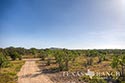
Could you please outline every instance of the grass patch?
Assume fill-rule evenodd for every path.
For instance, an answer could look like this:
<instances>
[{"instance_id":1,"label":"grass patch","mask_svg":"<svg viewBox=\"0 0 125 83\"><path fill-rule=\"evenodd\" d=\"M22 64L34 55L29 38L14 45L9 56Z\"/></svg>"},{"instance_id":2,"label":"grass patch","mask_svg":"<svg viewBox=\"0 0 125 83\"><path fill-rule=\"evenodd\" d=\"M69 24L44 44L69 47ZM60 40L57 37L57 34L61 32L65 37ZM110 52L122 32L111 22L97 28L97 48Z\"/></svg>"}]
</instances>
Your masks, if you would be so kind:
<instances>
[{"instance_id":1,"label":"grass patch","mask_svg":"<svg viewBox=\"0 0 125 83\"><path fill-rule=\"evenodd\" d=\"M24 63L24 61L10 61L10 66L6 67L7 68L2 68L0 72L0 83L17 83L17 77L18 79L17 75L18 71L19 72L21 68Z\"/></svg>"}]
</instances>

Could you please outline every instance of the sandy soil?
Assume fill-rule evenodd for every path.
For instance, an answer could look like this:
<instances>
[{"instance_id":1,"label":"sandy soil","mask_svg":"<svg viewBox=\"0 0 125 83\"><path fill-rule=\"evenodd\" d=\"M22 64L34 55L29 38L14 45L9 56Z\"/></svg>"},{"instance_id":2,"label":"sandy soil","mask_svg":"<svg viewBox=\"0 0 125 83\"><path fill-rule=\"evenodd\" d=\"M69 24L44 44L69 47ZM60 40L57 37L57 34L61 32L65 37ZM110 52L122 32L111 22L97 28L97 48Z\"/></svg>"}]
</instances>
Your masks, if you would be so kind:
<instances>
[{"instance_id":1,"label":"sandy soil","mask_svg":"<svg viewBox=\"0 0 125 83\"><path fill-rule=\"evenodd\" d=\"M42 73L38 67L37 66L35 62L35 61L39 59L25 59L26 62L25 63L22 67L19 73L18 74L18 83L53 83L50 79L49 77Z\"/></svg>"}]
</instances>

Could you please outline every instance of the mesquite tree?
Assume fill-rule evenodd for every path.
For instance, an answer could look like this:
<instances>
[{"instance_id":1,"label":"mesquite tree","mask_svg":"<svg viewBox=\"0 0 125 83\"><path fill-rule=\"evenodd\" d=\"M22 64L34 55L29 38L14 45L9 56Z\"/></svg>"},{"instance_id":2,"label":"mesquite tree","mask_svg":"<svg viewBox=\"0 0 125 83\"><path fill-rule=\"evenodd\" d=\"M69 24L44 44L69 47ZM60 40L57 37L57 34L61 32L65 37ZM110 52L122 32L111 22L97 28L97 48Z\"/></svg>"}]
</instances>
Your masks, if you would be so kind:
<instances>
[{"instance_id":1,"label":"mesquite tree","mask_svg":"<svg viewBox=\"0 0 125 83\"><path fill-rule=\"evenodd\" d=\"M61 50L56 50L54 55L57 63L58 63L60 71L65 70L69 70L69 62L74 60L74 59L76 56L72 54L73 52L69 50L65 49Z\"/></svg>"},{"instance_id":2,"label":"mesquite tree","mask_svg":"<svg viewBox=\"0 0 125 83\"><path fill-rule=\"evenodd\" d=\"M41 60L43 60L44 61L47 56L47 54L44 50L40 50L40 54L39 52Z\"/></svg>"},{"instance_id":3,"label":"mesquite tree","mask_svg":"<svg viewBox=\"0 0 125 83\"><path fill-rule=\"evenodd\" d=\"M125 55L119 55L121 56L117 56L113 57L113 59L111 65L112 67L117 69L120 73L123 78L122 79L124 82L125 80Z\"/></svg>"},{"instance_id":4,"label":"mesquite tree","mask_svg":"<svg viewBox=\"0 0 125 83\"><path fill-rule=\"evenodd\" d=\"M0 54L0 70L1 72L1 68L7 66L8 62L7 60L1 52Z\"/></svg>"}]
</instances>

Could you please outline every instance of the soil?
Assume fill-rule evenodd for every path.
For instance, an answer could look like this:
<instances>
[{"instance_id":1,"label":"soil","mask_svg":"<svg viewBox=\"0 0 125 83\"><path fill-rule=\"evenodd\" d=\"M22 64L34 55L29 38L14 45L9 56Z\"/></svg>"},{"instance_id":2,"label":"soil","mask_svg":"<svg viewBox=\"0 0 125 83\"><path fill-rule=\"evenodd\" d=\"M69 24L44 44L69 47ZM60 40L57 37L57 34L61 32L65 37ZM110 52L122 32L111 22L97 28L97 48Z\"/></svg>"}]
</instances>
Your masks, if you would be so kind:
<instances>
[{"instance_id":1,"label":"soil","mask_svg":"<svg viewBox=\"0 0 125 83\"><path fill-rule=\"evenodd\" d=\"M19 73L18 74L18 83L55 83L51 80L50 79L48 76L41 72L41 71L38 67L36 63L37 60L38 62L38 59L25 59L26 62L25 63L22 67Z\"/></svg>"}]
</instances>

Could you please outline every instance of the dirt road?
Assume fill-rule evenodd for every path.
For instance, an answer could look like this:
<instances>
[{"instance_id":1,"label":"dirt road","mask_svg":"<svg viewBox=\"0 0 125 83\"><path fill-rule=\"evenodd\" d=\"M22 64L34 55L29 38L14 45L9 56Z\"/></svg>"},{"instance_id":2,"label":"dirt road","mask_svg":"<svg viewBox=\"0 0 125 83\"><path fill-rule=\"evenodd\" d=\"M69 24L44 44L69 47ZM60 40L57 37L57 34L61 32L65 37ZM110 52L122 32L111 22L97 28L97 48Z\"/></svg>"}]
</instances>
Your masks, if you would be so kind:
<instances>
[{"instance_id":1,"label":"dirt road","mask_svg":"<svg viewBox=\"0 0 125 83\"><path fill-rule=\"evenodd\" d=\"M42 74L38 67L37 66L35 62L35 61L39 59L27 59L25 60L26 62L25 63L22 67L19 73L18 74L18 83L53 83L46 75Z\"/></svg>"}]
</instances>

